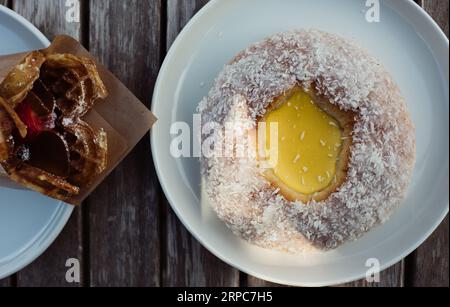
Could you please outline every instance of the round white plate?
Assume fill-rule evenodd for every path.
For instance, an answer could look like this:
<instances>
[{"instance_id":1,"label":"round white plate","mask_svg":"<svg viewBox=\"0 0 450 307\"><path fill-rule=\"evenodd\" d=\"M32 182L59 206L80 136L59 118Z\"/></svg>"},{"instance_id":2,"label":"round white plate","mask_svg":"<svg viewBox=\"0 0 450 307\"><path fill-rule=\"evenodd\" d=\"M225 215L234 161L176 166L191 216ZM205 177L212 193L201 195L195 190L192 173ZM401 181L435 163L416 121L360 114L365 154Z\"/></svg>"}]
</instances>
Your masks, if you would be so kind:
<instances>
[{"instance_id":1,"label":"round white plate","mask_svg":"<svg viewBox=\"0 0 450 307\"><path fill-rule=\"evenodd\" d=\"M382 270L394 264L418 247L441 222L448 212L449 194L449 97L448 93L449 59L448 40L432 19L411 0L381 0L381 23L368 23L365 18L367 9L365 0L336 1L332 0L217 0L211 2L194 17L174 43L162 67L153 97L153 111L159 119L152 132L152 148L157 171L167 197L177 215L193 235L208 249L222 260L251 275L277 283L302 286L322 286L342 283L364 278L367 270L366 263L369 258L379 259ZM222 67L233 58L235 54L249 45L275 33L297 28L315 28L352 38L383 62L398 83L407 101L417 128L417 163L412 184L403 205L387 223L373 230L359 240L345 245L334 251L312 256L289 255L261 249L250 245L236 237L211 213L206 198L201 196L199 164L196 158L176 159L170 155L170 125L177 121L187 122L192 128L192 117L200 100L205 96Z\"/></svg>"},{"instance_id":2,"label":"round white plate","mask_svg":"<svg viewBox=\"0 0 450 307\"><path fill-rule=\"evenodd\" d=\"M60 233L72 213L73 208L59 201L50 199L33 192L22 190L0 188L0 280L18 271L33 261L44 252ZM43 48L49 45L49 41L31 24L23 18L7 8L0 6L0 55L10 54Z\"/></svg>"}]
</instances>

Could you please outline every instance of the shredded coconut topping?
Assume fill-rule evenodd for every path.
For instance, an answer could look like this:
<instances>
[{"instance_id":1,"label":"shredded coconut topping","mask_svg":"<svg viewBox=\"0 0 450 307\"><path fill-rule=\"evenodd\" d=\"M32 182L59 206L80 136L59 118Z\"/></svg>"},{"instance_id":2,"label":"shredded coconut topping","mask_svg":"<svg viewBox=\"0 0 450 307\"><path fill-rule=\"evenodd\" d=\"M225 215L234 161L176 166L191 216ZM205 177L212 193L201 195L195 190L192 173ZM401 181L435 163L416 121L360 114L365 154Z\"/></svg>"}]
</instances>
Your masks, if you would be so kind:
<instances>
[{"instance_id":1,"label":"shredded coconut topping","mask_svg":"<svg viewBox=\"0 0 450 307\"><path fill-rule=\"evenodd\" d=\"M243 158L226 158L215 156L202 158L202 171L206 191L217 214L230 228L234 233L259 246L292 252L302 252L313 249L327 250L335 248L347 241L356 239L377 225L386 221L401 202L409 183L415 159L415 135L413 126L404 101L396 84L380 63L352 42L334 35L314 30L278 34L243 51L229 64L225 66L207 97L202 100L198 108L204 122L216 122L223 126L226 122L235 120L238 112L240 118L256 123L257 119L264 115L272 101L298 84L306 90L312 88L345 111L353 111L357 116L352 136L353 141L346 182L325 201L305 203L287 201L262 175L262 170L255 159ZM222 144L222 135L214 135L216 144ZM246 127L248 134L255 127Z\"/></svg>"}]
</instances>

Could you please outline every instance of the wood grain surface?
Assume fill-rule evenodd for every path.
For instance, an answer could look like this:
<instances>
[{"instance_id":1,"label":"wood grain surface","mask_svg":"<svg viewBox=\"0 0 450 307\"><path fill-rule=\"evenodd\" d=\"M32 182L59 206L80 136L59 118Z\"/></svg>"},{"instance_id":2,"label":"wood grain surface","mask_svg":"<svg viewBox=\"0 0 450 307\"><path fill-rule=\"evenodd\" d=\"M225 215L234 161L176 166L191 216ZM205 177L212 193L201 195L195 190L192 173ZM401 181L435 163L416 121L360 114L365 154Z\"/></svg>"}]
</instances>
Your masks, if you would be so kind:
<instances>
[{"instance_id":1,"label":"wood grain surface","mask_svg":"<svg viewBox=\"0 0 450 307\"><path fill-rule=\"evenodd\" d=\"M159 203L161 192L155 173L150 151L150 139L148 134L127 158L87 201L89 229L90 282L91 286L160 286L160 208ZM90 2L89 35L90 51L103 63L143 102L150 107L154 84L158 73L162 57L160 53L161 34L161 4L160 0L148 1L137 0L119 1L98 0Z\"/></svg>"},{"instance_id":2,"label":"wood grain surface","mask_svg":"<svg viewBox=\"0 0 450 307\"><path fill-rule=\"evenodd\" d=\"M163 232L165 235L162 240L166 257L165 258L163 270L163 286L239 286L239 272L219 260L200 245L196 239L191 236L175 215L166 201L162 201L162 205L165 212L165 231ZM167 51L180 31L190 19L207 1L167 0L167 26L166 51ZM180 255L186 255L181 258Z\"/></svg>"},{"instance_id":3,"label":"wood grain surface","mask_svg":"<svg viewBox=\"0 0 450 307\"><path fill-rule=\"evenodd\" d=\"M279 286L242 273L222 262L201 246L189 233L171 210L158 183L150 151L149 136L145 136L130 155L92 195L81 208L76 208L70 221L53 245L35 262L15 275L0 281L0 287L31 286L261 286ZM194 14L206 4L208 0L80 0L80 23L68 23L65 18L67 9L65 0L0 0L0 4L7 5L32 22L50 39L57 34L66 33L77 38L103 63L126 84L134 94L150 107L154 83L165 55L178 34ZM423 245L403 261L382 272L380 284L371 284L361 281L340 285L346 287L449 286L448 243L449 223L448 218ZM417 0L439 24L448 36L448 0ZM68 258L79 258L82 268L82 279L80 284L70 284L65 281L65 263Z\"/></svg>"},{"instance_id":4,"label":"wood grain surface","mask_svg":"<svg viewBox=\"0 0 450 307\"><path fill-rule=\"evenodd\" d=\"M422 6L440 26L448 38L449 32L449 0L422 0Z\"/></svg>"},{"instance_id":5,"label":"wood grain surface","mask_svg":"<svg viewBox=\"0 0 450 307\"><path fill-rule=\"evenodd\" d=\"M3 6L11 7L11 3L10 0L0 0L0 5L5 5Z\"/></svg>"}]
</instances>

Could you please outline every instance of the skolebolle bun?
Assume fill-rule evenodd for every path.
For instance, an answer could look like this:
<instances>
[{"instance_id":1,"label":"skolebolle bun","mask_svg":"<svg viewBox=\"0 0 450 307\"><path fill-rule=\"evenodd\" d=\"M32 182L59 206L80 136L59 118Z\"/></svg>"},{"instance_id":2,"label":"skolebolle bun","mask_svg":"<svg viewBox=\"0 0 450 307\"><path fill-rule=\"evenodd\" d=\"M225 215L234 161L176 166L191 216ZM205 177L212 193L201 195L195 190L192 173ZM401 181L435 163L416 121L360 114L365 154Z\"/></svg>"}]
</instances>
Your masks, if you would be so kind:
<instances>
[{"instance_id":1,"label":"skolebolle bun","mask_svg":"<svg viewBox=\"0 0 450 307\"><path fill-rule=\"evenodd\" d=\"M333 249L348 241L356 239L377 225L386 221L403 200L410 181L415 161L415 131L404 100L395 82L380 63L352 42L332 34L311 30L278 34L252 46L240 53L221 72L209 94L199 105L203 124L214 122L223 128L231 122L248 124L235 126L242 137L233 139L236 148L245 139L254 138L262 128L259 123L278 123L278 149L277 164L267 168L266 157L261 155L256 145L247 149L255 153L255 158L250 155L209 155L202 158L203 186L215 211L234 233L258 246L292 252ZM228 141L225 134L204 132L203 137L214 138L213 152ZM276 140L266 141L263 147Z\"/></svg>"}]
</instances>

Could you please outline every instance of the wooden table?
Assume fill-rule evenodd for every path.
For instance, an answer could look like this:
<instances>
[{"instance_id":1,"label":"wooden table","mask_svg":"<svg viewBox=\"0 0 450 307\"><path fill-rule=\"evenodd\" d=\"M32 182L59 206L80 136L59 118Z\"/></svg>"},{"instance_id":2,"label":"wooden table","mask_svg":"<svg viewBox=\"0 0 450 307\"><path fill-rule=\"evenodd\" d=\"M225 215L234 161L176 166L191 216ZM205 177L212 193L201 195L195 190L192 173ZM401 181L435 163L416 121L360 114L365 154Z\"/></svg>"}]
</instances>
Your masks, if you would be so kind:
<instances>
[{"instance_id":1,"label":"wooden table","mask_svg":"<svg viewBox=\"0 0 450 307\"><path fill-rule=\"evenodd\" d=\"M0 281L0 286L232 286L273 286L268 283L240 272L222 262L203 248L185 229L171 210L160 188L151 157L149 137L145 137L130 155L86 202L84 206L76 209L70 221L54 244L35 262L10 278ZM143 101L150 107L153 87L161 64L168 49L184 25L207 1L197 0L80 0L80 23L66 23L66 0L0 0L0 4L8 5L36 25L49 39L58 34L67 33L77 38L114 73ZM355 282L344 286L449 286L448 247L449 224L448 217L435 233L416 252L383 273L379 284L368 284L364 281ZM448 0L424 0L418 2L438 21L448 35ZM82 280L80 284L68 284L65 280L67 258L79 258L82 268Z\"/></svg>"}]
</instances>

